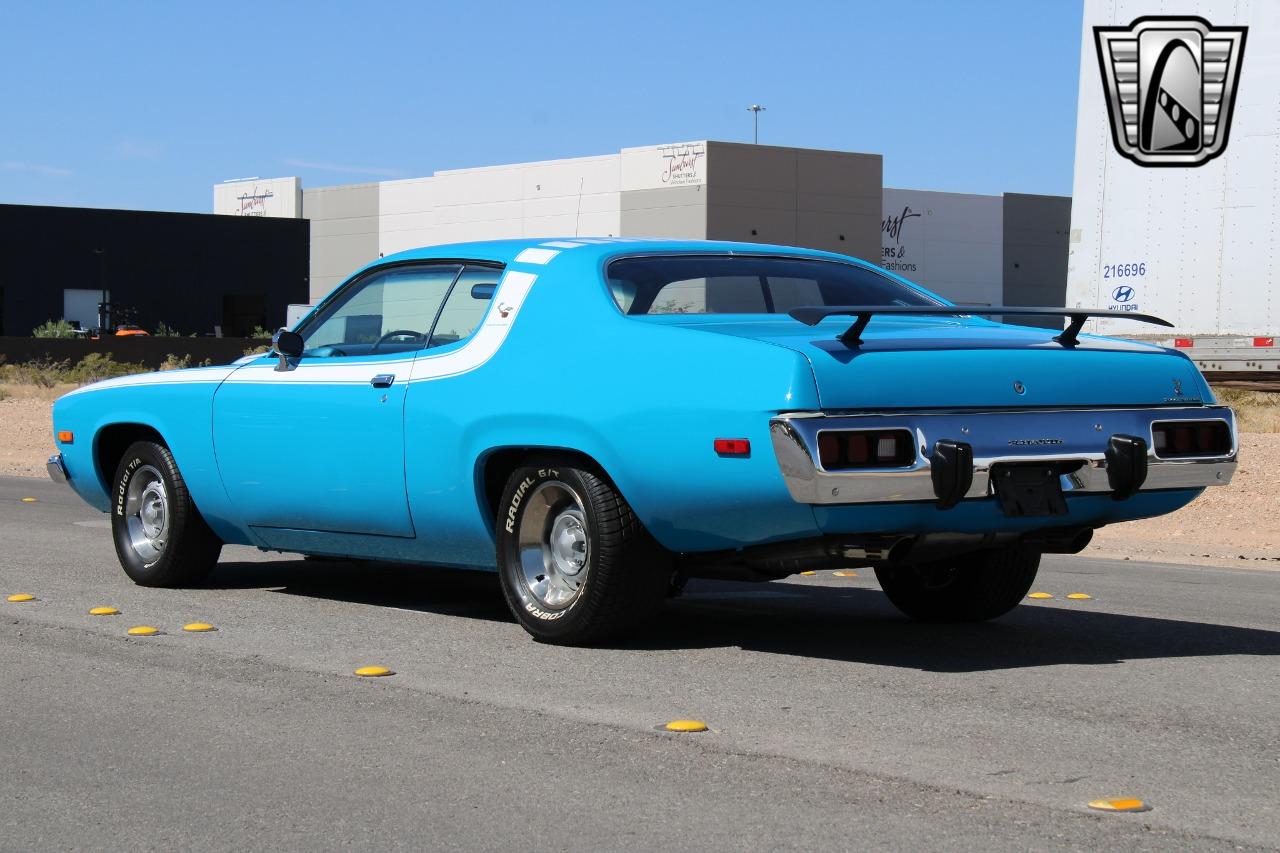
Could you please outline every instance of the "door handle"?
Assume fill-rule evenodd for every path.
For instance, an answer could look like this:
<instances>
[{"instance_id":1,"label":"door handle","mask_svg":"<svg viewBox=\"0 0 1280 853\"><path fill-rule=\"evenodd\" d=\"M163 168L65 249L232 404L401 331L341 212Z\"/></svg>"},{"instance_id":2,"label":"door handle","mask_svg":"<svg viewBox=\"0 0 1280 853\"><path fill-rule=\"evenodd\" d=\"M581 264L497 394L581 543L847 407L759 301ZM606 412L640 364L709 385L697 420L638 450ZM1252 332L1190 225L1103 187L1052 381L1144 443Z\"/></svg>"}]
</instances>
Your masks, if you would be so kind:
<instances>
[{"instance_id":1,"label":"door handle","mask_svg":"<svg viewBox=\"0 0 1280 853\"><path fill-rule=\"evenodd\" d=\"M370 381L371 385L376 388L387 388L391 386L395 379L395 374L377 374Z\"/></svg>"}]
</instances>

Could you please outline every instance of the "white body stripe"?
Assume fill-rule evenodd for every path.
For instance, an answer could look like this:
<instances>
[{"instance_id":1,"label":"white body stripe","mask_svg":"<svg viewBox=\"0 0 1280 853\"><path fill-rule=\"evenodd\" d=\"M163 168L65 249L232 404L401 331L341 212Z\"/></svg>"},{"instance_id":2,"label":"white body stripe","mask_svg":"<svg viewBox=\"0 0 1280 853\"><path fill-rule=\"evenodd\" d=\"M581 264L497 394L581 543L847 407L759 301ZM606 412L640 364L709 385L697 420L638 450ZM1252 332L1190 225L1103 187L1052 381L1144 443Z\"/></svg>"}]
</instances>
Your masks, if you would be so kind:
<instances>
[{"instance_id":1,"label":"white body stripe","mask_svg":"<svg viewBox=\"0 0 1280 853\"><path fill-rule=\"evenodd\" d=\"M237 369L234 365L224 366L193 368L129 375L104 380L72 390L66 396L107 389L151 385L188 384L199 383L220 383Z\"/></svg>"},{"instance_id":2,"label":"white body stripe","mask_svg":"<svg viewBox=\"0 0 1280 853\"><path fill-rule=\"evenodd\" d=\"M376 374L393 373L402 381L422 381L456 375L474 369L490 359L498 350L536 278L531 272L507 271L502 278L485 319L479 328L463 346L450 352L432 354L428 351L395 359L362 361L320 358L300 360L296 368L288 371L276 371L273 365L252 365L241 368L228 378L227 382L276 383L367 384Z\"/></svg>"},{"instance_id":3,"label":"white body stripe","mask_svg":"<svg viewBox=\"0 0 1280 853\"><path fill-rule=\"evenodd\" d=\"M450 352L432 354L428 351L387 360L353 361L334 358L301 359L294 370L276 371L276 363L198 368L141 374L110 379L74 390L70 394L113 388L153 385L233 382L238 383L268 383L367 384L376 374L391 373L406 381L426 381L465 373L485 363L498 351L537 277L534 273L508 270L503 276L484 320L479 328L463 346Z\"/></svg>"},{"instance_id":4,"label":"white body stripe","mask_svg":"<svg viewBox=\"0 0 1280 853\"><path fill-rule=\"evenodd\" d=\"M543 264L547 263L559 254L557 249L539 248L533 247L522 250L513 260L518 263Z\"/></svg>"}]
</instances>

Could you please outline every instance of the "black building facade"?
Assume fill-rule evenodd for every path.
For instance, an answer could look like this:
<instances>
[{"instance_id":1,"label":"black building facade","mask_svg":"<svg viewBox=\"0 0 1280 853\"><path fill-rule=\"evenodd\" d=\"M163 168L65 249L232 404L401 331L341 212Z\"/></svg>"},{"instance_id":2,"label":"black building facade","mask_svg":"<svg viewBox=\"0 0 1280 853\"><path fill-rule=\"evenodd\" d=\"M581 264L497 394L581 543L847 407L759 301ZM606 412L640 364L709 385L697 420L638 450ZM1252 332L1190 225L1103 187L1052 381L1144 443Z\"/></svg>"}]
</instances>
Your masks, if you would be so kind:
<instances>
[{"instance_id":1,"label":"black building facade","mask_svg":"<svg viewBox=\"0 0 1280 853\"><path fill-rule=\"evenodd\" d=\"M0 335L25 336L42 323L63 318L78 321L83 328L97 327L101 291L107 291L111 326L133 323L152 333L161 322L183 335L220 333L229 337L247 337L256 325L271 330L285 324L287 304L309 302L309 221L297 219L0 204Z\"/></svg>"}]
</instances>

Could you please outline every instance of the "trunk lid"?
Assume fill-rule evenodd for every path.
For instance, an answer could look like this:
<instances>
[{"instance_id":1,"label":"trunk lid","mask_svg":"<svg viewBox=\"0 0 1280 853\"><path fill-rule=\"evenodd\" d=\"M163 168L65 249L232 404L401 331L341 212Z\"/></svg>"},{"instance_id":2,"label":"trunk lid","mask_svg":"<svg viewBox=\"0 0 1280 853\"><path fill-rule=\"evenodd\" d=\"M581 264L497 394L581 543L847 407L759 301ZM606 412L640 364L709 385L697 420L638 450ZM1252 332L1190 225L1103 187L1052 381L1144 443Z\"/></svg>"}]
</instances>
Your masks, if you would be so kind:
<instances>
[{"instance_id":1,"label":"trunk lid","mask_svg":"<svg viewBox=\"0 0 1280 853\"><path fill-rule=\"evenodd\" d=\"M812 367L821 404L825 410L873 410L927 408L1020 408L1182 404L1201 403L1201 379L1193 364L1181 354L1155 346L1127 340L1082 336L1078 345L1070 349L1054 341L1057 330L1003 325L975 318L875 317L863 334L863 345L850 349L835 338L854 321L840 317L810 328L788 317L745 319L702 315L695 320L685 315L677 325L704 332L748 338L791 349L805 356Z\"/></svg>"}]
</instances>

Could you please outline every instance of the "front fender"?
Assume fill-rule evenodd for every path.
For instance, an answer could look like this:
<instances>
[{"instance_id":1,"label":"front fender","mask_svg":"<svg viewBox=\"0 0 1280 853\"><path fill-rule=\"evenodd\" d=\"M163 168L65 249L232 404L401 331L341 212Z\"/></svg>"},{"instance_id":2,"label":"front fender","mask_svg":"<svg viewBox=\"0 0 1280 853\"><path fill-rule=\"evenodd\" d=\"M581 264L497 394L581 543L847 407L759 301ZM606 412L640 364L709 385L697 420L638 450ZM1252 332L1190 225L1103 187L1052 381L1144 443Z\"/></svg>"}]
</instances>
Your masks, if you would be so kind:
<instances>
[{"instance_id":1,"label":"front fender","mask_svg":"<svg viewBox=\"0 0 1280 853\"><path fill-rule=\"evenodd\" d=\"M209 368L134 376L86 386L56 400L52 414L52 431L69 430L75 434L72 444L59 443L71 486L87 503L104 512L111 509L110 489L115 470L104 470L99 453L101 438L107 428L129 425L145 427L158 433L175 457L193 500L208 524L224 541L248 544L241 519L229 501L217 467L212 440L212 402L217 386L233 368Z\"/></svg>"}]
</instances>

